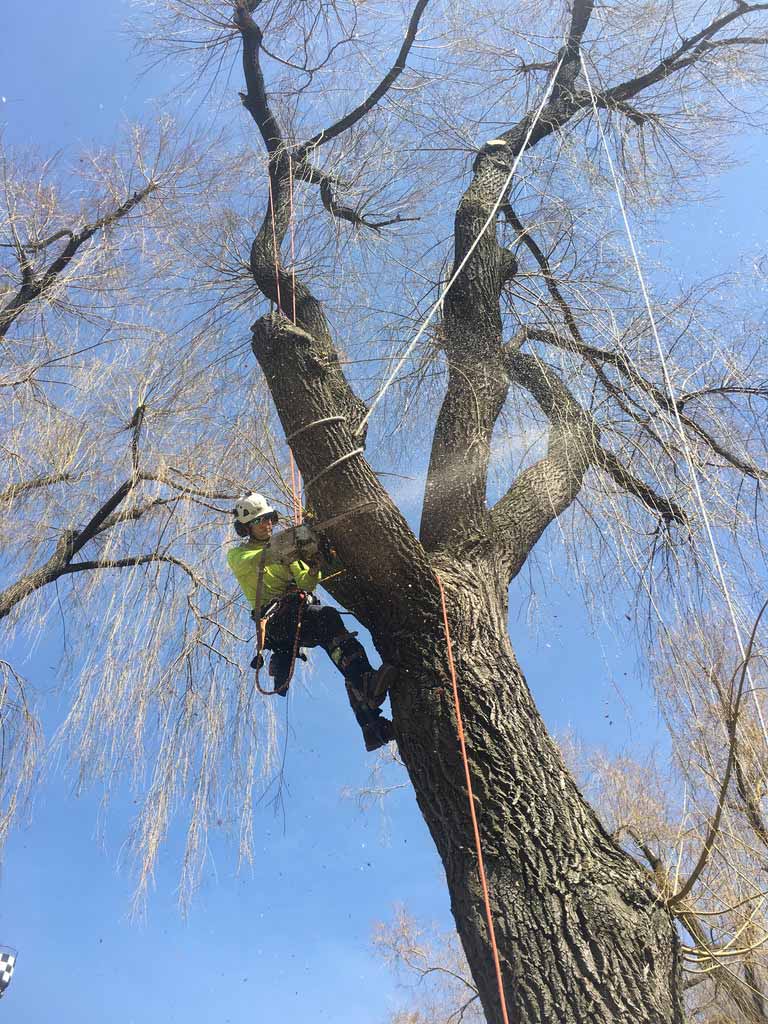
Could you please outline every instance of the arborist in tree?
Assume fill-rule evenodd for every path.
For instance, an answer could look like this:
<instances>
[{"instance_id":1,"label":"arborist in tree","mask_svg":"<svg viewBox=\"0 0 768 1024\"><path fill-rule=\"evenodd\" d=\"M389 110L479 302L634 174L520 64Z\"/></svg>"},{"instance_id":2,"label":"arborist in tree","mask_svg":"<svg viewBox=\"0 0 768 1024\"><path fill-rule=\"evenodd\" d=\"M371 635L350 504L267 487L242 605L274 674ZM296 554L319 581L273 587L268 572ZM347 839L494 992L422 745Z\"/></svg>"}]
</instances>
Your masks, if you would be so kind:
<instances>
[{"instance_id":1,"label":"arborist in tree","mask_svg":"<svg viewBox=\"0 0 768 1024\"><path fill-rule=\"evenodd\" d=\"M322 554L315 554L306 561L298 559L287 564L270 557L270 539L279 515L262 494L251 493L237 501L234 511L236 532L245 542L228 550L227 560L253 610L251 615L257 623L265 622L263 648L272 651L269 671L274 680L274 692L284 696L287 692L298 647L322 646L343 676L353 713L362 729L366 750L373 751L394 738L393 724L381 715L380 707L396 675L396 668L386 664L373 671L365 651L354 634L346 630L340 614L335 608L322 606L313 592L323 577L321 567L324 560Z\"/></svg>"}]
</instances>

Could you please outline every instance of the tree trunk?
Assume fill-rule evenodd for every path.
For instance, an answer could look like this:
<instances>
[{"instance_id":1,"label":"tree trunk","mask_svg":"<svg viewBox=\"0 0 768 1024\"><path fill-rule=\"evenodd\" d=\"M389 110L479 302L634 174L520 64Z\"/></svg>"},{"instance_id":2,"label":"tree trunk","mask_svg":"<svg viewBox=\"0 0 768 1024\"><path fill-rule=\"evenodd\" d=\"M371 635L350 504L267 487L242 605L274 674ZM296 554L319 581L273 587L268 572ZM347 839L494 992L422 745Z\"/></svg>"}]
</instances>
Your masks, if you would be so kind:
<instances>
[{"instance_id":1,"label":"tree trunk","mask_svg":"<svg viewBox=\"0 0 768 1024\"><path fill-rule=\"evenodd\" d=\"M579 793L537 711L507 638L505 586L493 577L493 571L443 565L437 568L445 585L463 718L509 1019L520 1024L608 1024L681 1024L682 1011L678 936L650 874L615 844ZM395 655L402 673L392 698L399 745L422 811L445 868L454 917L489 1024L503 1022L479 880L442 625L436 614L434 626L398 641Z\"/></svg>"}]
</instances>

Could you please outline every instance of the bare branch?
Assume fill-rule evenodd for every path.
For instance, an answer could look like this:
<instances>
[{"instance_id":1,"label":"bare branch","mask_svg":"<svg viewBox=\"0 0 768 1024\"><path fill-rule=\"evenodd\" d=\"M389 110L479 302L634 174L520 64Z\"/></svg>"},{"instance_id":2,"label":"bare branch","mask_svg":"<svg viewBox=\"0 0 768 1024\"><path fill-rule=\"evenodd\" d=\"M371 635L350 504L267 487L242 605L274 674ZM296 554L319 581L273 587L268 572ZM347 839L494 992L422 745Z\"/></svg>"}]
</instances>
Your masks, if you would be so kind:
<instances>
[{"instance_id":1,"label":"bare branch","mask_svg":"<svg viewBox=\"0 0 768 1024\"><path fill-rule=\"evenodd\" d=\"M674 73L696 62L713 47L712 38L724 28L736 20L750 14L768 10L768 4L755 4L737 3L733 10L714 20L702 30L682 42L680 46L661 60L655 67L642 74L613 87L604 93L606 102L617 101L622 103ZM766 42L761 38L745 37L741 39L737 37L719 41L720 45L748 44Z\"/></svg>"},{"instance_id":2,"label":"bare branch","mask_svg":"<svg viewBox=\"0 0 768 1024\"><path fill-rule=\"evenodd\" d=\"M153 563L166 563L177 567L184 571L197 586L202 588L206 587L205 581L185 562L181 559L167 553L154 552L146 554L126 557L121 559L111 559L75 562L68 564L62 568L57 577L94 570L137 567L143 565Z\"/></svg>"},{"instance_id":3,"label":"bare branch","mask_svg":"<svg viewBox=\"0 0 768 1024\"><path fill-rule=\"evenodd\" d=\"M540 267L548 290L562 314L571 337L564 340L559 334L532 328L525 328L528 336L580 354L598 375L602 383L618 398L618 391L610 383L600 368L600 363L607 363L613 366L634 385L650 396L659 408L672 414L677 413L685 427L706 444L712 451L731 465L745 474L756 479L768 479L768 471L741 458L719 441L695 420L683 411L683 407L692 396L686 396L675 402L665 392L643 376L632 363L625 353L612 352L589 345L585 342L572 309L562 294L547 257L533 237L529 229L525 228L509 204L504 204L505 215ZM763 389L750 389L750 393L763 395Z\"/></svg>"},{"instance_id":4,"label":"bare branch","mask_svg":"<svg viewBox=\"0 0 768 1024\"><path fill-rule=\"evenodd\" d=\"M46 248L54 242L66 237L72 239L75 233L70 229L65 228L58 231L43 240L36 242L29 242L21 244L21 248L26 251L32 252L36 252Z\"/></svg>"},{"instance_id":5,"label":"bare branch","mask_svg":"<svg viewBox=\"0 0 768 1024\"><path fill-rule=\"evenodd\" d=\"M0 312L0 338L5 337L9 328L25 308L37 299L47 294L82 246L100 231L126 216L139 204L157 188L156 182L151 181L142 189L137 191L126 201L106 215L87 225L71 236L66 246L41 274L29 276L12 300Z\"/></svg>"},{"instance_id":6,"label":"bare branch","mask_svg":"<svg viewBox=\"0 0 768 1024\"><path fill-rule=\"evenodd\" d=\"M377 221L368 220L350 207L342 205L335 200L329 179L324 177L320 185L320 193L323 204L330 214L338 218L346 221L357 227L366 227L376 231L380 231L384 227L405 222L419 221L420 217L404 217L399 214L394 218Z\"/></svg>"},{"instance_id":7,"label":"bare branch","mask_svg":"<svg viewBox=\"0 0 768 1024\"><path fill-rule=\"evenodd\" d=\"M416 38L420 20L429 0L417 0L408 27L403 43L393 65L378 85L364 101L329 127L319 132L302 145L302 152L308 151L331 140L350 128L365 116L389 90L405 68L408 56Z\"/></svg>"},{"instance_id":8,"label":"bare branch","mask_svg":"<svg viewBox=\"0 0 768 1024\"><path fill-rule=\"evenodd\" d=\"M64 574L73 557L92 539L98 534L103 524L135 486L136 480L132 478L123 483L98 510L83 529L78 531L70 529L63 532L53 554L46 563L32 573L15 582L0 593L0 619L6 617L16 605L39 589L53 582Z\"/></svg>"},{"instance_id":9,"label":"bare branch","mask_svg":"<svg viewBox=\"0 0 768 1024\"><path fill-rule=\"evenodd\" d=\"M650 486L630 472L615 454L606 450L603 446L597 446L595 452L595 464L605 471L621 489L638 498L648 509L656 514L667 523L676 522L681 525L686 525L689 521L688 515L680 506L654 491Z\"/></svg>"},{"instance_id":10,"label":"bare branch","mask_svg":"<svg viewBox=\"0 0 768 1024\"><path fill-rule=\"evenodd\" d=\"M689 895L709 860L719 830L727 792L736 758L736 740L739 714L747 673L752 657L758 629L763 615L768 608L768 601L765 601L756 618L742 664L735 670L739 673L739 681L735 688L735 694L729 693L727 697L728 702L727 717L729 736L729 747L726 765L714 815L699 857L687 880L677 892L669 898L668 903L673 907L680 903Z\"/></svg>"}]
</instances>

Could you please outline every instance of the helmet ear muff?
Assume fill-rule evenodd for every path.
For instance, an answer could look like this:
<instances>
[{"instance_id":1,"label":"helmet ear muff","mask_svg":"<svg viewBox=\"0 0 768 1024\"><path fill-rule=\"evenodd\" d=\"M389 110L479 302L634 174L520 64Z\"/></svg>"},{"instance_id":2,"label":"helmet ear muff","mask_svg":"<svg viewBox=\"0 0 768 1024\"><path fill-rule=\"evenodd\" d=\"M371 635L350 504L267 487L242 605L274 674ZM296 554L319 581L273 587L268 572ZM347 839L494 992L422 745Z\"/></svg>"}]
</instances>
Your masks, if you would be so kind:
<instances>
[{"instance_id":1,"label":"helmet ear muff","mask_svg":"<svg viewBox=\"0 0 768 1024\"><path fill-rule=\"evenodd\" d=\"M244 538L249 536L250 534L249 526L240 522L236 520L234 524L235 531L238 537Z\"/></svg>"}]
</instances>

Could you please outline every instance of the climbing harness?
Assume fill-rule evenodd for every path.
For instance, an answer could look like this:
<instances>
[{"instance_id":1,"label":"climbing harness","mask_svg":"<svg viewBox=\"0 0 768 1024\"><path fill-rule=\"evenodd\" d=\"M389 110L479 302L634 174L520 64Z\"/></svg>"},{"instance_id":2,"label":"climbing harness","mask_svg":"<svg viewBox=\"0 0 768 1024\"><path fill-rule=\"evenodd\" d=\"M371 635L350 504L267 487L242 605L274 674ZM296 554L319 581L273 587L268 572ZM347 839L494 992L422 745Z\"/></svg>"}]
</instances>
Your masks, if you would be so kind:
<instances>
[{"instance_id":1,"label":"climbing harness","mask_svg":"<svg viewBox=\"0 0 768 1024\"><path fill-rule=\"evenodd\" d=\"M298 653L300 631L306 595L302 591L297 611L297 624L292 649L292 655L288 676L283 684L270 690L263 687L260 682L259 675L264 662L263 653L268 620L278 609L282 600L291 595L287 595L271 604L268 608L267 614L261 615L264 572L268 552L271 553L272 543L265 545L260 554L258 568L257 588L252 616L257 623L256 640L256 653L250 664L255 670L255 682L258 692L265 696L282 695L286 693L293 674ZM291 530L282 532L285 534L293 534L301 530L308 531L309 527L295 527ZM283 557L287 557L289 545L285 543ZM295 545L290 552L295 552ZM296 556L290 561L296 561Z\"/></svg>"},{"instance_id":2,"label":"climbing harness","mask_svg":"<svg viewBox=\"0 0 768 1024\"><path fill-rule=\"evenodd\" d=\"M296 661L303 657L299 651L299 641L304 609L307 603L308 594L303 591L295 591L286 595L269 606L267 613L259 618L257 624L257 644L256 653L251 663L255 671L255 681L258 692L265 696L284 695L288 690L295 668ZM291 659L287 675L283 683L268 689L262 686L259 678L260 670L264 663L263 653L268 622L277 615L289 613L287 605L289 601L297 601L296 618L296 625L291 650ZM274 675L270 661L270 675Z\"/></svg>"},{"instance_id":3,"label":"climbing harness","mask_svg":"<svg viewBox=\"0 0 768 1024\"><path fill-rule=\"evenodd\" d=\"M327 542L318 532L349 517L374 506L374 502L366 502L348 511L311 526L306 523L288 528L275 535L263 547L259 557L257 573L257 585L252 616L257 625L256 640L256 652L250 664L256 671L256 686L259 692L265 696L282 695L286 692L295 669L296 660L305 660L298 648L304 609L313 596L304 591L291 591L269 604L262 615L262 603L264 572L268 557L271 563L287 566L296 561L309 561L329 551ZM295 599L297 594L300 598L288 677L281 686L270 689L262 687L259 677L264 662L263 653L268 621L286 607L285 602Z\"/></svg>"}]
</instances>

